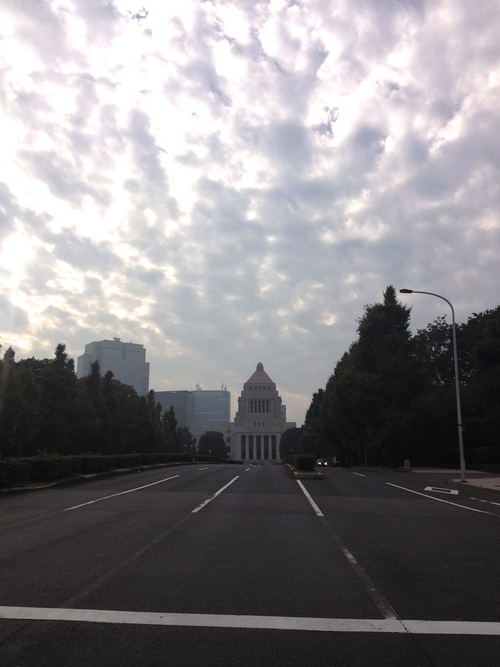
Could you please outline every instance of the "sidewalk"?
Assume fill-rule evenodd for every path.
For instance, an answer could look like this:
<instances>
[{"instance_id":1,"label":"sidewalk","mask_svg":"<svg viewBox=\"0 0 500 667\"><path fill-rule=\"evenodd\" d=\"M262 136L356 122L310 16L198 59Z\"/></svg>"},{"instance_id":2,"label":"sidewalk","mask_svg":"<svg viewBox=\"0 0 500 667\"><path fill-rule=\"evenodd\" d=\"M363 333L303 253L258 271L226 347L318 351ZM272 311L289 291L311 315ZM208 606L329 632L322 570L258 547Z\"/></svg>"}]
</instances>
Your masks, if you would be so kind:
<instances>
[{"instance_id":1,"label":"sidewalk","mask_svg":"<svg viewBox=\"0 0 500 667\"><path fill-rule=\"evenodd\" d=\"M494 493L500 494L500 475L495 476L491 473L484 472L475 470L467 471L465 475L466 481L462 482L460 476L460 471L456 469L441 469L419 468L411 468L412 473L432 474L439 475L446 478L446 483L451 484L456 484L463 488L475 488Z\"/></svg>"},{"instance_id":2,"label":"sidewalk","mask_svg":"<svg viewBox=\"0 0 500 667\"><path fill-rule=\"evenodd\" d=\"M494 493L500 494L500 476L494 477L470 477L466 473L466 481L462 482L459 478L450 480L451 483L458 484L462 487L473 488L479 488L483 490L487 490Z\"/></svg>"}]
</instances>

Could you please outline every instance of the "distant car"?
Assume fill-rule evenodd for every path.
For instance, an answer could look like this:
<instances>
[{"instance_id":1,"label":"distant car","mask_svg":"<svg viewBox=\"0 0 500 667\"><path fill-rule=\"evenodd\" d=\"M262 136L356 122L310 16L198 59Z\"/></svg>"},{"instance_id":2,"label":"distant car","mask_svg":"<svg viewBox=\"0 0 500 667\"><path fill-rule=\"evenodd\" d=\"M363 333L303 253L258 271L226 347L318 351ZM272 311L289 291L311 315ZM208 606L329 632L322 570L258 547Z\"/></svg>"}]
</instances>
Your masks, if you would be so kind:
<instances>
[{"instance_id":1,"label":"distant car","mask_svg":"<svg viewBox=\"0 0 500 667\"><path fill-rule=\"evenodd\" d=\"M317 460L317 466L322 467L327 467L328 465L328 463L326 459L321 458Z\"/></svg>"}]
</instances>

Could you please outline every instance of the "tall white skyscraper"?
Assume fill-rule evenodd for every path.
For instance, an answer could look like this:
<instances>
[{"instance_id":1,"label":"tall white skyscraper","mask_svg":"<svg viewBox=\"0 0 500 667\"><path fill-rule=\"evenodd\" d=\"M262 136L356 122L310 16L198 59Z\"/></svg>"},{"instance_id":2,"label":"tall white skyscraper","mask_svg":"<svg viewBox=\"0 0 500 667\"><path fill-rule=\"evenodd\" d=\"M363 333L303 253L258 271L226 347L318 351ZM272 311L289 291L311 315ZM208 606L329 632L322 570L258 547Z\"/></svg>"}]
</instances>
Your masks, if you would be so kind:
<instances>
[{"instance_id":1,"label":"tall white skyscraper","mask_svg":"<svg viewBox=\"0 0 500 667\"><path fill-rule=\"evenodd\" d=\"M84 377L90 374L92 362L98 361L102 376L108 371L112 371L115 379L134 388L137 394L146 396L149 389L149 379L150 363L145 361L146 351L142 344L124 343L116 337L111 340L106 340L90 343L85 346L85 353L77 358L77 377Z\"/></svg>"}]
</instances>

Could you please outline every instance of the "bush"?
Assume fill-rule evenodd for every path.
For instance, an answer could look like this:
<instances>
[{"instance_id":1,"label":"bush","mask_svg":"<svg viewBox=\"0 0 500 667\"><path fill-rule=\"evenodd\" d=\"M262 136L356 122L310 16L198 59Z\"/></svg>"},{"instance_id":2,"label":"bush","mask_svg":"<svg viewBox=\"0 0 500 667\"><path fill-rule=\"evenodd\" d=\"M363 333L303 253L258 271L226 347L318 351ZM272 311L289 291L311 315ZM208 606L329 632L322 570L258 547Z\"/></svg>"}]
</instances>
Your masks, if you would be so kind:
<instances>
[{"instance_id":1,"label":"bush","mask_svg":"<svg viewBox=\"0 0 500 667\"><path fill-rule=\"evenodd\" d=\"M27 483L29 481L30 469L30 464L24 461L12 459L14 460L10 460L0 461L0 488L4 488L13 487L18 485Z\"/></svg>"},{"instance_id":2,"label":"bush","mask_svg":"<svg viewBox=\"0 0 500 667\"><path fill-rule=\"evenodd\" d=\"M62 456L43 453L39 456L20 459L9 459L0 461L0 488L10 488L31 482L51 482L80 475L91 475L119 469L126 469L176 463L193 463L193 455L188 453L136 453L121 455L105 455L90 453L77 456ZM211 456L196 456L197 461L233 463L241 464L241 461L234 461Z\"/></svg>"},{"instance_id":3,"label":"bush","mask_svg":"<svg viewBox=\"0 0 500 667\"><path fill-rule=\"evenodd\" d=\"M50 482L60 479L73 476L79 472L81 467L81 462L80 457L74 456L63 457L57 456L49 456L42 458L36 457L28 460L30 466L29 477L29 481Z\"/></svg>"},{"instance_id":4,"label":"bush","mask_svg":"<svg viewBox=\"0 0 500 667\"><path fill-rule=\"evenodd\" d=\"M20 459L9 459L0 461L0 488L10 488L31 482L51 482L80 475L91 475L119 469L129 469L173 463L193 463L193 455L186 453L135 453L123 455L105 455L90 453L77 456L62 456L43 453L39 456ZM242 461L234 461L211 456L196 456L197 461L218 462L242 464Z\"/></svg>"},{"instance_id":5,"label":"bush","mask_svg":"<svg viewBox=\"0 0 500 667\"><path fill-rule=\"evenodd\" d=\"M296 470L305 472L309 472L313 471L316 464L316 456L309 454L301 454L290 457L292 465Z\"/></svg>"}]
</instances>

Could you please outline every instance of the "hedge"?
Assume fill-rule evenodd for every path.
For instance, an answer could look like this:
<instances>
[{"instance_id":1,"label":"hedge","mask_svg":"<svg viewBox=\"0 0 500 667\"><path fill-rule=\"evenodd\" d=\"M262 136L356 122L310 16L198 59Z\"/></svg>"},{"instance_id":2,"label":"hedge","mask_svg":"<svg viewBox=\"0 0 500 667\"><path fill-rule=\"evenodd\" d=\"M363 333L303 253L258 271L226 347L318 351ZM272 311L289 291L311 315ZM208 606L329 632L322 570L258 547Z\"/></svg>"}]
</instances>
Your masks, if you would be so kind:
<instances>
[{"instance_id":1,"label":"hedge","mask_svg":"<svg viewBox=\"0 0 500 667\"><path fill-rule=\"evenodd\" d=\"M307 472L314 471L317 460L315 456L310 454L300 454L298 455L294 455L290 457L290 462L295 469L299 471Z\"/></svg>"},{"instance_id":2,"label":"hedge","mask_svg":"<svg viewBox=\"0 0 500 667\"><path fill-rule=\"evenodd\" d=\"M182 453L138 453L123 455L103 455L90 453L82 456L69 456L47 455L32 457L0 460L0 488L8 488L35 483L51 482L80 475L88 475L112 470L173 463L189 463L193 461L193 455Z\"/></svg>"}]
</instances>

